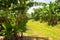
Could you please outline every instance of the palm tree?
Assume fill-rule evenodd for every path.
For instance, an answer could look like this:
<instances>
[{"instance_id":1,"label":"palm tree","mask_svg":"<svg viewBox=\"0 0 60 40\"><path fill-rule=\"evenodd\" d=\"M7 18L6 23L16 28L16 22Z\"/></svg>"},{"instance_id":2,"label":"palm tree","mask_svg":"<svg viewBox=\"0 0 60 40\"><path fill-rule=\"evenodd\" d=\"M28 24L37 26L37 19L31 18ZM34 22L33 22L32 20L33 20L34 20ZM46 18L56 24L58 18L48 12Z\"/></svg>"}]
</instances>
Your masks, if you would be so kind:
<instances>
[{"instance_id":1,"label":"palm tree","mask_svg":"<svg viewBox=\"0 0 60 40\"><path fill-rule=\"evenodd\" d=\"M56 6L56 11L58 12L57 16L58 14L58 19L60 22L60 13L59 15L60 11L60 1L59 0L55 0Z\"/></svg>"},{"instance_id":2,"label":"palm tree","mask_svg":"<svg viewBox=\"0 0 60 40\"><path fill-rule=\"evenodd\" d=\"M24 33L26 29L27 17L26 13L29 7L33 6L33 2L31 2L25 3L29 0L19 0L19 2L16 8L14 9L18 10L18 13L16 19L16 26L18 27L18 31L19 29L21 33L21 38L23 37L23 31ZM23 39L21 39L21 40L22 40Z\"/></svg>"},{"instance_id":3,"label":"palm tree","mask_svg":"<svg viewBox=\"0 0 60 40\"><path fill-rule=\"evenodd\" d=\"M49 7L49 22L48 23L52 25L56 25L57 23L58 18L57 17L56 5L55 3L50 2Z\"/></svg>"}]
</instances>

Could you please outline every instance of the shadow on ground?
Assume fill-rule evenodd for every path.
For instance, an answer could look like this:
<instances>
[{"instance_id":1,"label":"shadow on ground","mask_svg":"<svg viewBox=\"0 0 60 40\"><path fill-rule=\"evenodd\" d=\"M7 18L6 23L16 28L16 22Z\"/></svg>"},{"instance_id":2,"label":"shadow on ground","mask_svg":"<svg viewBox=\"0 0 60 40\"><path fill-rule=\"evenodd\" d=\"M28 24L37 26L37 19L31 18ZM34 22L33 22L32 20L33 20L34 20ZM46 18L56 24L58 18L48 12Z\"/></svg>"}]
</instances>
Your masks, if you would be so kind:
<instances>
[{"instance_id":1,"label":"shadow on ground","mask_svg":"<svg viewBox=\"0 0 60 40\"><path fill-rule=\"evenodd\" d=\"M13 38L13 39L10 40L50 40L48 38L44 37L38 37L26 36L21 37L23 38L19 37L18 38L18 39ZM0 40L4 40L4 37L2 36L1 35Z\"/></svg>"},{"instance_id":2,"label":"shadow on ground","mask_svg":"<svg viewBox=\"0 0 60 40\"><path fill-rule=\"evenodd\" d=\"M24 40L50 40L48 38L42 37L33 37L29 36L25 36L21 39ZM21 40L20 36L19 39L20 40Z\"/></svg>"}]
</instances>

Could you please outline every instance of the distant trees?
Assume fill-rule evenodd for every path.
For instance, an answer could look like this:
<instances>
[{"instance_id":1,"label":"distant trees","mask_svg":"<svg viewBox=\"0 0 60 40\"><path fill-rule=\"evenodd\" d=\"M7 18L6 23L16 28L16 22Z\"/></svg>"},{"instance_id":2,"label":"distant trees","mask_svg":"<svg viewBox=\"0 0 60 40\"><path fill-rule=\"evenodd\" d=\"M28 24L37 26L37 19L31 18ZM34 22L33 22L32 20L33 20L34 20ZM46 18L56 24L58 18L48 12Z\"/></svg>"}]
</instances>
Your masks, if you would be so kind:
<instances>
[{"instance_id":1,"label":"distant trees","mask_svg":"<svg viewBox=\"0 0 60 40\"><path fill-rule=\"evenodd\" d=\"M40 20L47 22L48 22L49 25L56 25L58 21L60 16L59 15L60 11L58 10L60 10L59 5L60 4L57 0L54 4L54 2L50 2L50 4L48 4L48 5L44 3L42 6L44 7L40 8L34 9L34 14L33 12L34 15L32 15L36 18L33 19L38 18L36 20L42 19ZM35 14L37 16L34 16Z\"/></svg>"}]
</instances>

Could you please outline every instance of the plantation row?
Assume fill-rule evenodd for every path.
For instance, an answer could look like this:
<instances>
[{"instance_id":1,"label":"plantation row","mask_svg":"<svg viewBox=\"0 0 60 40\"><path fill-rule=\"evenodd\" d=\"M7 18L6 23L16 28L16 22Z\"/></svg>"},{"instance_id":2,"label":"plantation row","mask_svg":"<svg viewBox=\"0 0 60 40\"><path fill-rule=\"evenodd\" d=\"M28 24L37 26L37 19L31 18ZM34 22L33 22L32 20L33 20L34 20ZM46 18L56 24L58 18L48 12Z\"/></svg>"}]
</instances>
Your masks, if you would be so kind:
<instances>
[{"instance_id":1,"label":"plantation row","mask_svg":"<svg viewBox=\"0 0 60 40\"><path fill-rule=\"evenodd\" d=\"M60 1L55 0L57 1L55 2L51 2L48 4L44 3L42 6L42 8L38 8L34 9L34 13L31 14L32 17L30 18L37 20L35 21L40 20L42 21L40 22L46 21L44 22L48 22L49 25L56 25L58 21L59 23L60 19Z\"/></svg>"}]
</instances>

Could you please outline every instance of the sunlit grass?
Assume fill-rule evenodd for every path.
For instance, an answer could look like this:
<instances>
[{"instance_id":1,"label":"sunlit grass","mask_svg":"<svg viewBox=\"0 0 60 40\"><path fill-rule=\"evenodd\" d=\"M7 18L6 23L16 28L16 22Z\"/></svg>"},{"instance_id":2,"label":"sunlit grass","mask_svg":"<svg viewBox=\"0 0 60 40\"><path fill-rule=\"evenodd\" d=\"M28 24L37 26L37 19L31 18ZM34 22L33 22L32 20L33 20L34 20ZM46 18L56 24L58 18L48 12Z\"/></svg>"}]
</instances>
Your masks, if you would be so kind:
<instances>
[{"instance_id":1,"label":"sunlit grass","mask_svg":"<svg viewBox=\"0 0 60 40\"><path fill-rule=\"evenodd\" d=\"M48 37L50 37L54 40L60 40L60 31L59 33L60 29L60 28L57 27L60 26L60 25L57 25L53 27L52 26L48 26L48 24L43 22L43 23L38 22L40 21L35 21L29 20L27 24L27 28L31 28L33 30L31 31L32 30L27 30L26 34L27 32L27 34L31 34L39 36L43 35L42 36L50 38ZM35 32L37 33L34 33Z\"/></svg>"},{"instance_id":2,"label":"sunlit grass","mask_svg":"<svg viewBox=\"0 0 60 40\"><path fill-rule=\"evenodd\" d=\"M33 34L31 30L27 30L26 33L29 34Z\"/></svg>"}]
</instances>

